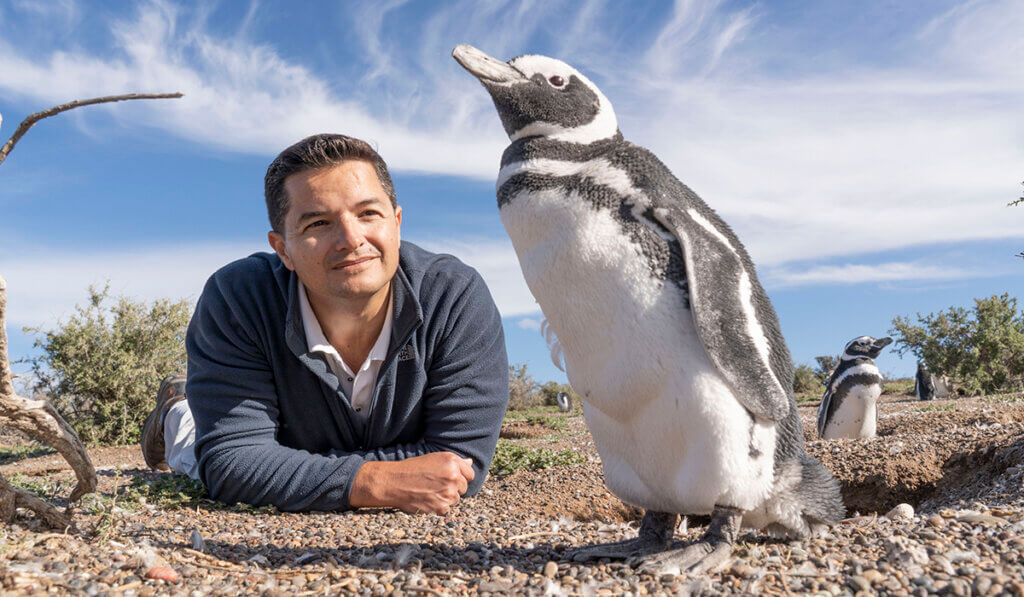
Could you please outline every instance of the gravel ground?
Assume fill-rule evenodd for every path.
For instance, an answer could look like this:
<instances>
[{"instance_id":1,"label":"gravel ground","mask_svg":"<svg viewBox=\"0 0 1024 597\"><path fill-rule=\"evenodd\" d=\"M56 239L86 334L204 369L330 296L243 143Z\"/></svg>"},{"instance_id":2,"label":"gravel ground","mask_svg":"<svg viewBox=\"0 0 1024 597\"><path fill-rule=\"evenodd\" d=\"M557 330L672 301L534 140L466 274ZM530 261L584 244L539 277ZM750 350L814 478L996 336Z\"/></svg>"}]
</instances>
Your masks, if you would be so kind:
<instances>
[{"instance_id":1,"label":"gravel ground","mask_svg":"<svg viewBox=\"0 0 1024 597\"><path fill-rule=\"evenodd\" d=\"M575 546L634 537L640 513L605 491L597 457L581 417L568 417L566 430L557 432L524 422L508 426L509 441L531 446L579 451L586 463L489 479L480 495L459 505L446 517L379 511L297 514L264 513L220 508L206 500L187 500L188 508L171 509L137 502L111 508L109 497L135 479L158 479L162 476L143 471L141 455L134 447L89 450L101 475L100 494L107 497L91 515L86 504L75 514L80 532L64 534L38 528L30 514L19 513L14 525L0 531L0 590L6 594L52 593L96 595L345 594L382 595L521 594L643 595L648 594L878 594L1024 595L1024 396L920 403L901 396L883 396L877 439L810 441L807 448L840 478L850 515L823 537L789 542L750 533L740 538L732 558L715 573L698 577L640 574L622 563L577 564L566 561L566 553ZM54 483L69 477L57 456L44 454L0 465L7 478ZM676 533L680 541L694 540L703 532L698 519ZM808 437L813 437L814 403L800 407Z\"/></svg>"}]
</instances>

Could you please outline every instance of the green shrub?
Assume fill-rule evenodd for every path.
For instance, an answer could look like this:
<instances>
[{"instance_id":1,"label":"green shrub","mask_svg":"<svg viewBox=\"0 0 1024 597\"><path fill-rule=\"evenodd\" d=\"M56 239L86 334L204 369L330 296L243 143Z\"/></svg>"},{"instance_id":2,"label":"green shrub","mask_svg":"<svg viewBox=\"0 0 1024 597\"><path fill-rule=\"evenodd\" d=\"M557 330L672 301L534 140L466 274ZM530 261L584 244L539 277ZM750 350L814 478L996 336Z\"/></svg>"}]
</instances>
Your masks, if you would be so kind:
<instances>
[{"instance_id":1,"label":"green shrub","mask_svg":"<svg viewBox=\"0 0 1024 597\"><path fill-rule=\"evenodd\" d=\"M187 301L158 300L148 305L121 296L111 307L107 304L109 284L100 291L90 286L88 306L78 305L67 323L58 323L57 329L44 332L34 328L24 328L38 336L34 344L45 353L29 361L37 381L34 390L43 392L75 429L83 441L89 444L126 444L138 441L143 421L153 407L159 383L165 375L185 370L186 358L184 340L190 310Z\"/></svg>"},{"instance_id":2,"label":"green shrub","mask_svg":"<svg viewBox=\"0 0 1024 597\"><path fill-rule=\"evenodd\" d=\"M532 425L536 425L546 427L554 431L565 431L568 427L566 416L552 415L531 415L526 417L526 422Z\"/></svg>"},{"instance_id":3,"label":"green shrub","mask_svg":"<svg viewBox=\"0 0 1024 597\"><path fill-rule=\"evenodd\" d=\"M909 352L925 362L929 370L937 376L946 375L952 379L959 394L972 395L1024 389L1024 313L1018 312L1016 298L1003 294L975 300L974 310L957 307L924 316L917 314L917 324L910 323L909 318L895 317L890 333L895 339L895 346L900 356Z\"/></svg>"},{"instance_id":4,"label":"green shrub","mask_svg":"<svg viewBox=\"0 0 1024 597\"><path fill-rule=\"evenodd\" d=\"M557 406L557 395L564 392L568 395L573 405L580 405L580 398L569 384L561 384L553 381L549 381L539 388L543 398L544 404L548 406Z\"/></svg>"},{"instance_id":5,"label":"green shrub","mask_svg":"<svg viewBox=\"0 0 1024 597\"><path fill-rule=\"evenodd\" d=\"M554 466L565 466L584 462L583 457L575 451L569 450L554 451L546 448L532 448L510 443L504 440L499 440L490 468L490 474L503 475L519 470L528 470L533 471L545 469Z\"/></svg>"},{"instance_id":6,"label":"green shrub","mask_svg":"<svg viewBox=\"0 0 1024 597\"><path fill-rule=\"evenodd\" d=\"M806 365L794 365L794 393L799 394L815 392L821 389L821 384L812 368Z\"/></svg>"},{"instance_id":7,"label":"green shrub","mask_svg":"<svg viewBox=\"0 0 1024 597\"><path fill-rule=\"evenodd\" d=\"M510 393L508 410L521 410L543 405L544 397L539 390L539 386L527 370L527 364L509 365L509 385Z\"/></svg>"},{"instance_id":8,"label":"green shrub","mask_svg":"<svg viewBox=\"0 0 1024 597\"><path fill-rule=\"evenodd\" d=\"M825 386L833 371L838 367L840 360L838 356L828 355L815 356L816 366L814 374L820 385Z\"/></svg>"}]
</instances>

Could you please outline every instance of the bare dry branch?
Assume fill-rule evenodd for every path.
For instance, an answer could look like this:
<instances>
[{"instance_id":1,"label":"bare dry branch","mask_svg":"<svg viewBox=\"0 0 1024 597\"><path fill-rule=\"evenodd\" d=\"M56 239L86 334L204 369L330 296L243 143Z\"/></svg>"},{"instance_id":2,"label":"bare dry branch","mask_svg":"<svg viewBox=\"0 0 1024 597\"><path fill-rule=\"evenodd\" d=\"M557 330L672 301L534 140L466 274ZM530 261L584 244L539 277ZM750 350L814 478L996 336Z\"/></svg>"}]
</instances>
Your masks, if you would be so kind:
<instances>
[{"instance_id":1,"label":"bare dry branch","mask_svg":"<svg viewBox=\"0 0 1024 597\"><path fill-rule=\"evenodd\" d=\"M15 132L0 150L0 164L4 161L14 146L27 131L38 121L65 111L84 106L96 104L139 99L154 99L177 98L183 97L183 93L177 92L175 93L149 94L141 94L137 93L100 97L82 100L76 100L47 109L30 115L23 120Z\"/></svg>"},{"instance_id":2,"label":"bare dry branch","mask_svg":"<svg viewBox=\"0 0 1024 597\"><path fill-rule=\"evenodd\" d=\"M8 358L8 343L5 325L6 295L6 281L0 276L0 418L4 423L49 445L59 452L75 472L78 482L69 498L69 504L85 494L95 490L97 482L96 473L86 450L74 430L51 404L44 400L33 400L15 395ZM18 507L29 508L52 526L65 529L71 526L70 507L63 514L51 505L26 491L12 487L0 473L0 522L9 523L13 518ZM140 99L181 98L183 94L179 92L159 94L126 94L71 101L30 115L22 121L15 132L0 150L0 164L4 161L15 145L37 121L75 108L95 104Z\"/></svg>"},{"instance_id":3,"label":"bare dry branch","mask_svg":"<svg viewBox=\"0 0 1024 597\"><path fill-rule=\"evenodd\" d=\"M6 298L6 282L0 275L0 420L9 425L51 446L61 454L75 472L78 482L69 498L69 502L75 501L83 495L95 490L97 482L96 473L86 450L74 430L61 416L52 405L43 400L31 400L15 395L8 360L8 342L5 324ZM0 522L9 522L17 507L28 507L54 527L63 528L71 525L70 516L57 510L51 505L22 490L11 487L0 474Z\"/></svg>"},{"instance_id":4,"label":"bare dry branch","mask_svg":"<svg viewBox=\"0 0 1024 597\"><path fill-rule=\"evenodd\" d=\"M11 486L0 473L0 523L9 524L13 519L17 507L31 509L51 527L57 529L75 528L69 515L58 510L48 503L28 492Z\"/></svg>"}]
</instances>

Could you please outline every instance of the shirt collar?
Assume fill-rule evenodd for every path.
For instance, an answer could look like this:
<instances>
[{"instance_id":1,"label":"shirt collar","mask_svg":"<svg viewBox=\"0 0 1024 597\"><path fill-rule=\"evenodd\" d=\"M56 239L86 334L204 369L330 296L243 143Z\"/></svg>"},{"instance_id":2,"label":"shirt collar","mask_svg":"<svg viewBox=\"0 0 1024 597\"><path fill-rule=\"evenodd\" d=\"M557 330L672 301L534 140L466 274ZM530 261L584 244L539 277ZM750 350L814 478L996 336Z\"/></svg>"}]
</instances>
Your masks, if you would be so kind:
<instances>
[{"instance_id":1,"label":"shirt collar","mask_svg":"<svg viewBox=\"0 0 1024 597\"><path fill-rule=\"evenodd\" d=\"M298 295L301 318L306 339L307 349L311 352L320 352L339 356L336 350L326 337L318 320L310 305L304 285L299 280L298 285ZM390 292L385 321L380 332L363 365L364 369L371 361L384 361L387 355L392 328L394 301L394 293Z\"/></svg>"}]
</instances>

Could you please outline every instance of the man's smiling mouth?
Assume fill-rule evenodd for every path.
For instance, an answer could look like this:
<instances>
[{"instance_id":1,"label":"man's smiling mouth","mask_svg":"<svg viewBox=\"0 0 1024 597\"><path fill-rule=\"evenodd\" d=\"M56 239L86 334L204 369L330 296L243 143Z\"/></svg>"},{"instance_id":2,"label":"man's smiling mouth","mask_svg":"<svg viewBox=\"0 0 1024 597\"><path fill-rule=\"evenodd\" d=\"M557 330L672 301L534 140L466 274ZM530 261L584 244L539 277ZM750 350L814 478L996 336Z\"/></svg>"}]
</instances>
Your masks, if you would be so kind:
<instances>
[{"instance_id":1,"label":"man's smiling mouth","mask_svg":"<svg viewBox=\"0 0 1024 597\"><path fill-rule=\"evenodd\" d=\"M359 265L378 258L375 256L367 256L351 260L347 260L336 264L331 268L333 269L342 270L352 268Z\"/></svg>"}]
</instances>

